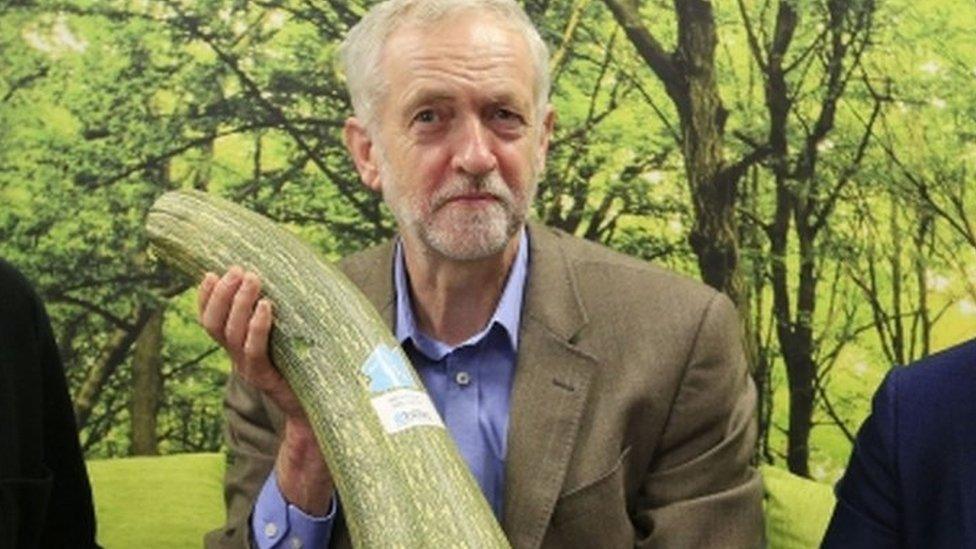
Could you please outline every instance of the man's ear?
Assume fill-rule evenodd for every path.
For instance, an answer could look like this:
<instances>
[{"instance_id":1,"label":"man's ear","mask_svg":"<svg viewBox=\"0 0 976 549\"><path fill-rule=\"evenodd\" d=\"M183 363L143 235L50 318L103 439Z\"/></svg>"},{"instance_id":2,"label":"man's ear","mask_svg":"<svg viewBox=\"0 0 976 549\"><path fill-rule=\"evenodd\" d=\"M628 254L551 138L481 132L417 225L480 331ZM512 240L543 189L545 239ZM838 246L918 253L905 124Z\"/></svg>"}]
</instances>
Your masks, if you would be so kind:
<instances>
[{"instance_id":1,"label":"man's ear","mask_svg":"<svg viewBox=\"0 0 976 549\"><path fill-rule=\"evenodd\" d=\"M375 192L381 192L380 172L376 156L377 149L373 148L373 142L365 125L355 117L351 117L346 120L343 131L345 145L355 164L363 184Z\"/></svg>"},{"instance_id":2,"label":"man's ear","mask_svg":"<svg viewBox=\"0 0 976 549\"><path fill-rule=\"evenodd\" d=\"M537 172L541 175L544 169L549 147L550 141L553 133L556 115L552 105L548 104L545 109L539 139L537 157Z\"/></svg>"}]
</instances>

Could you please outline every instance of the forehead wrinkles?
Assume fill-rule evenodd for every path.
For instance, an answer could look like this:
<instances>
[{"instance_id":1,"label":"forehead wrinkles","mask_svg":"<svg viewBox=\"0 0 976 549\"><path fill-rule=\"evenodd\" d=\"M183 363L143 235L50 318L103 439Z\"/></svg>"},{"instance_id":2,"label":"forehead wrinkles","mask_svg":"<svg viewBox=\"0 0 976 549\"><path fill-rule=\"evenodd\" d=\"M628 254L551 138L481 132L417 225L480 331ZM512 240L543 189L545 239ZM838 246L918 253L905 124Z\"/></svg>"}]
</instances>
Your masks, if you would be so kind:
<instances>
[{"instance_id":1,"label":"forehead wrinkles","mask_svg":"<svg viewBox=\"0 0 976 549\"><path fill-rule=\"evenodd\" d=\"M396 90L393 102L403 108L408 108L433 96L439 99L459 99L466 97L479 101L492 100L514 101L526 110L532 102L533 92L532 70L527 63L518 64L518 52L513 48L494 48L490 51L469 53L470 46L461 51L451 47L434 47L392 56L387 69L392 89Z\"/></svg>"},{"instance_id":2,"label":"forehead wrinkles","mask_svg":"<svg viewBox=\"0 0 976 549\"><path fill-rule=\"evenodd\" d=\"M524 38L502 21L476 19L469 13L432 23L407 25L396 30L385 45L382 63L390 81L399 80L400 86L413 84L412 79L442 78L484 86L486 79L524 82L527 88L531 88L534 81L531 53Z\"/></svg>"},{"instance_id":3,"label":"forehead wrinkles","mask_svg":"<svg viewBox=\"0 0 976 549\"><path fill-rule=\"evenodd\" d=\"M407 76L434 77L432 78L451 77L481 84L487 74L492 79L509 77L507 79L518 80L527 77L516 70L518 57L514 51L487 51L476 54L464 53L452 48L429 48L407 56L402 65Z\"/></svg>"}]
</instances>

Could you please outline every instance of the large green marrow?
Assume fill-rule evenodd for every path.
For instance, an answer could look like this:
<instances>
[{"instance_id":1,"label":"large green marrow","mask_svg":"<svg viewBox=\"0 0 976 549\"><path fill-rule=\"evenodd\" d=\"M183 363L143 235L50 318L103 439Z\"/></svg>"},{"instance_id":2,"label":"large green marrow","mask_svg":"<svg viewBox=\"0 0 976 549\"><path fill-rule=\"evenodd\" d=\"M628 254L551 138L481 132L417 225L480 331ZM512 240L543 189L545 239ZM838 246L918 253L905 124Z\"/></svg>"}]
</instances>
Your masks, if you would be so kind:
<instances>
[{"instance_id":1,"label":"large green marrow","mask_svg":"<svg viewBox=\"0 0 976 549\"><path fill-rule=\"evenodd\" d=\"M165 193L150 209L147 221L148 236L158 256L198 281L206 271L223 272L233 264L261 275L263 293L275 303L271 348L272 359L297 394L311 421L321 449L334 476L353 543L358 547L457 547L488 548L509 546L490 508L433 407L417 375L380 316L356 287L342 274L299 239L263 216L227 201L195 190Z\"/></svg>"}]
</instances>

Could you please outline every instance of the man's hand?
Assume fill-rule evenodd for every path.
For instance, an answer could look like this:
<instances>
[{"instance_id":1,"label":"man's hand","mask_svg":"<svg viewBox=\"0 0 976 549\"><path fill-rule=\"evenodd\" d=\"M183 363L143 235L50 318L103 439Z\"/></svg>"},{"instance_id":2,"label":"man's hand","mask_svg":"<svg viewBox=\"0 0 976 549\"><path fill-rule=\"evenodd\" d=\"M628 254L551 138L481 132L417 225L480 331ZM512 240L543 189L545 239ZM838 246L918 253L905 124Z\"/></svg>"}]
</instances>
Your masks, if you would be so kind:
<instances>
[{"instance_id":1,"label":"man's hand","mask_svg":"<svg viewBox=\"0 0 976 549\"><path fill-rule=\"evenodd\" d=\"M285 414L284 434L275 465L279 487L286 500L312 515L324 516L329 509L333 490L331 475L318 447L308 419L292 389L271 362L268 343L272 322L272 305L268 299L259 299L261 284L258 276L234 266L221 278L212 272L206 274L199 288L198 297L199 320L208 334L226 350L232 361L234 373L269 397Z\"/></svg>"}]
</instances>

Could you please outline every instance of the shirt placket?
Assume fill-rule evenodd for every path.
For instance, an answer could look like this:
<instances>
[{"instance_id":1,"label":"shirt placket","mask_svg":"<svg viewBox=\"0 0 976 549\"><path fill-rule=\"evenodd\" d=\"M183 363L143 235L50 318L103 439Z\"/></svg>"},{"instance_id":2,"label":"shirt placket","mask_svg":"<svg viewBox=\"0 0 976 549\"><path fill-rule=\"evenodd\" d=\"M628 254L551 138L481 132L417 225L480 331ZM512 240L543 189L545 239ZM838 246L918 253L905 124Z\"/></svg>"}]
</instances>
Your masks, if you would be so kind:
<instances>
[{"instance_id":1,"label":"shirt placket","mask_svg":"<svg viewBox=\"0 0 976 549\"><path fill-rule=\"evenodd\" d=\"M478 402L478 387L479 379L477 367L470 359L471 347L465 347L452 352L445 357L446 393L444 404L444 420L452 436L460 448L462 455L475 477L482 483L486 476L484 470L485 464L483 458L485 449L479 425ZM482 486L483 492L486 486Z\"/></svg>"}]
</instances>

